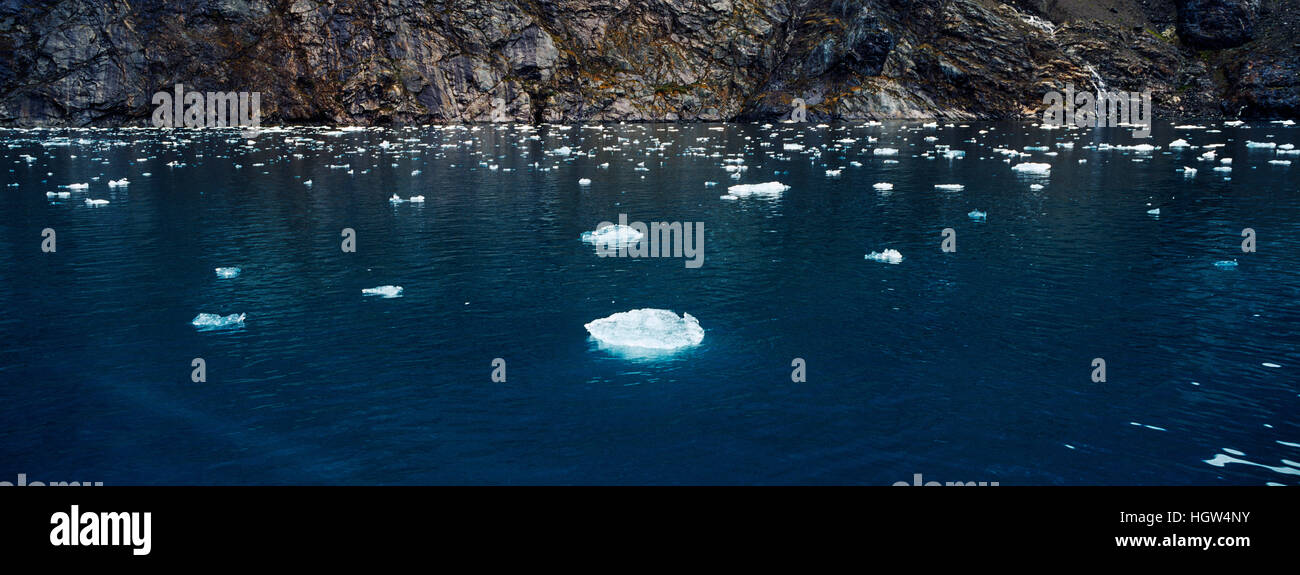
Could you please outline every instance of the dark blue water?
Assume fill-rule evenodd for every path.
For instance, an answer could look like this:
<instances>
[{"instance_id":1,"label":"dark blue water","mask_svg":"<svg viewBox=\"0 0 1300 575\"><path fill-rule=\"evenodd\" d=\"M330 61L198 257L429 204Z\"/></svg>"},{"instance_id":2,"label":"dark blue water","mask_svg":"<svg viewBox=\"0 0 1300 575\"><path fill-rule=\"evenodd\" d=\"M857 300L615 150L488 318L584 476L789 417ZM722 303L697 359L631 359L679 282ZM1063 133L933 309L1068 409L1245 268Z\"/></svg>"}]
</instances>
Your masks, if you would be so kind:
<instances>
[{"instance_id":1,"label":"dark blue water","mask_svg":"<svg viewBox=\"0 0 1300 575\"><path fill-rule=\"evenodd\" d=\"M1212 122L1202 131L1159 125L1149 141L1120 130L1044 131L1024 124L838 126L646 125L421 128L338 132L314 128L263 133L250 145L230 131L4 131L0 226L0 480L101 481L107 484L576 484L596 483L889 484L913 479L1021 484L1300 484L1300 158L1245 142L1300 143L1295 127L1263 123L1228 128ZM632 221L704 222L704 265L692 270L679 258L601 258L578 236L623 213ZM640 307L691 313L707 332L701 345L650 358L621 353L588 338L586 322ZM720 200L730 185L772 181L791 186L779 196ZM202 332L189 323L198 313L247 314L240 328ZM1196 158L1207 149L1168 149L1180 137L1233 159L1229 173ZM1017 162L1049 162L1050 178L1026 177L1010 169ZM392 284L405 288L400 298L363 297L361 289ZM1009 163L994 148L1050 147ZM905 256L897 266L863 259L888 247ZM1161 146L1151 153L1097 148L1102 144ZM206 360L207 382L191 382L193 358ZM340 250L343 228L356 230L356 253ZM1257 252L1243 253L1241 232L1256 229ZM42 252L42 229L55 229L57 252ZM957 252L941 251L944 227L956 231ZM729 157L748 166L736 181L722 167ZM392 194L426 196L424 204L390 204ZM792 382L793 358L806 361L806 382ZM493 358L505 359L507 381L492 381ZM942 144L967 153L960 160L933 156ZM1106 361L1106 382L1092 381L1094 357ZM214 267L241 266L239 278L218 279Z\"/></svg>"}]
</instances>

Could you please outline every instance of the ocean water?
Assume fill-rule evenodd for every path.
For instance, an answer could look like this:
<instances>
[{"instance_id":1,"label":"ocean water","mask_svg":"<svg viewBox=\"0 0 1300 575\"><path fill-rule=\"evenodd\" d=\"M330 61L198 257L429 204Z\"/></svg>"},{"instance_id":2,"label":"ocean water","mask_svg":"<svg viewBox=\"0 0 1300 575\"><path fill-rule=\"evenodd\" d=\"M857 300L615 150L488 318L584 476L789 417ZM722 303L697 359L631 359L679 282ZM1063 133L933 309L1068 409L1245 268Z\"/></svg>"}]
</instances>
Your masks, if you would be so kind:
<instances>
[{"instance_id":1,"label":"ocean water","mask_svg":"<svg viewBox=\"0 0 1300 575\"><path fill-rule=\"evenodd\" d=\"M1300 469L1300 157L1246 143L1300 144L1296 127L1264 122L1233 126L1207 120L1200 130L1160 123L1146 141L1121 129L1045 130L1023 123L922 124L495 126L267 130L249 142L232 131L0 130L0 481L99 481L109 484L888 484L915 479L1033 484L1299 484ZM685 257L602 257L580 235L622 215L629 221L703 223L702 265L690 268ZM691 314L705 331L699 344L644 354L593 340L584 324L642 307ZM781 182L785 191L723 199L731 185ZM244 315L243 323L215 330L190 324L197 314ZM1012 170L1025 162L1051 164L1046 177ZM400 297L364 295L363 288L402 286ZM864 257L889 248L903 256L896 265ZM1242 252L1243 228L1255 230L1256 252ZM341 250L344 228L354 230L355 253ZM195 357L205 362L206 381L192 382ZM1105 360L1105 382L1094 381L1094 358ZM46 227L54 231L55 252L43 251ZM217 267L240 267L237 277L218 278ZM799 357L806 381L792 381ZM1181 137L1193 148L1167 147Z\"/></svg>"}]
</instances>

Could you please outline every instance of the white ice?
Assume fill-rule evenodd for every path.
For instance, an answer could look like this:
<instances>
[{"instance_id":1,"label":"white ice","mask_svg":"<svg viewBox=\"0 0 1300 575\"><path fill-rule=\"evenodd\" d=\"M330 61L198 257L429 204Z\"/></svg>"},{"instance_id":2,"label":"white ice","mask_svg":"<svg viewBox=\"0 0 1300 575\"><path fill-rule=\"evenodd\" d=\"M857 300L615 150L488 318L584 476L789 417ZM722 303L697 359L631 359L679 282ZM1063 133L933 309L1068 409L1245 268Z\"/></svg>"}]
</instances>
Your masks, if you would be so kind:
<instances>
[{"instance_id":1,"label":"white ice","mask_svg":"<svg viewBox=\"0 0 1300 575\"><path fill-rule=\"evenodd\" d=\"M1025 173L1039 175L1046 175L1050 173L1051 165L1046 163L1037 163L1027 162L1014 165L1012 170L1018 173Z\"/></svg>"},{"instance_id":2,"label":"white ice","mask_svg":"<svg viewBox=\"0 0 1300 575\"><path fill-rule=\"evenodd\" d=\"M365 295L376 295L381 296L384 298L393 298L402 296L403 289L401 286L385 285L373 288L366 288L361 291Z\"/></svg>"},{"instance_id":3,"label":"white ice","mask_svg":"<svg viewBox=\"0 0 1300 575\"><path fill-rule=\"evenodd\" d=\"M704 337L704 331L697 319L685 312L680 316L670 310L646 308L620 312L588 323L584 326L593 338L606 345L623 348L637 348L655 350L674 350L699 345Z\"/></svg>"},{"instance_id":4,"label":"white ice","mask_svg":"<svg viewBox=\"0 0 1300 575\"><path fill-rule=\"evenodd\" d=\"M728 189L729 194L738 197L744 197L753 195L774 197L789 189L791 187L781 183L773 181L759 184L743 184L730 186Z\"/></svg>"},{"instance_id":5,"label":"white ice","mask_svg":"<svg viewBox=\"0 0 1300 575\"><path fill-rule=\"evenodd\" d=\"M901 253L894 249L887 249L882 252L872 252L866 255L865 258L871 260L884 263L897 264L901 263L903 257Z\"/></svg>"},{"instance_id":6,"label":"white ice","mask_svg":"<svg viewBox=\"0 0 1300 575\"><path fill-rule=\"evenodd\" d=\"M632 226L616 224L611 224L590 232L584 232L581 236L582 241L596 245L600 245L612 247L629 246L641 240L644 234Z\"/></svg>"},{"instance_id":7,"label":"white ice","mask_svg":"<svg viewBox=\"0 0 1300 575\"><path fill-rule=\"evenodd\" d=\"M237 277L241 272L241 268L237 267L219 267L214 269L217 277L225 279Z\"/></svg>"},{"instance_id":8,"label":"white ice","mask_svg":"<svg viewBox=\"0 0 1300 575\"><path fill-rule=\"evenodd\" d=\"M218 328L242 325L245 319L246 314L232 314L225 316L207 313L199 313L191 322L195 327L206 328Z\"/></svg>"}]
</instances>

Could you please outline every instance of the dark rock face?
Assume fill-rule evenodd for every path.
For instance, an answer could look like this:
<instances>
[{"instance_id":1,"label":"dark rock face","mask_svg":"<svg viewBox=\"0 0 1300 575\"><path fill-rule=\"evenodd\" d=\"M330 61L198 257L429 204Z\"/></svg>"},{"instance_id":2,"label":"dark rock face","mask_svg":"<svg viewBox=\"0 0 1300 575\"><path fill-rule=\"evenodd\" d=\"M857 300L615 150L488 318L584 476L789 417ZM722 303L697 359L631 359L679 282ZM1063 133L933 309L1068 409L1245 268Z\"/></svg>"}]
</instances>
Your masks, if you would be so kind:
<instances>
[{"instance_id":1,"label":"dark rock face","mask_svg":"<svg viewBox=\"0 0 1300 575\"><path fill-rule=\"evenodd\" d=\"M1178 34L1185 41L1196 46L1217 49L1236 47L1252 39L1255 31L1255 23L1259 8L1259 0L1181 0L1178 5Z\"/></svg>"},{"instance_id":2,"label":"dark rock face","mask_svg":"<svg viewBox=\"0 0 1300 575\"><path fill-rule=\"evenodd\" d=\"M1036 114L1045 92L1070 84L1092 90L1100 81L1113 89L1152 90L1158 115L1237 114L1296 114L1295 0L1108 0L1123 10L1104 9L1094 0L227 0L0 0L0 125L146 125L153 109L152 95L181 82L187 91L260 91L263 121L363 124L512 121L709 121L787 118L796 99L807 103L808 120L898 118L1013 118Z\"/></svg>"}]
</instances>

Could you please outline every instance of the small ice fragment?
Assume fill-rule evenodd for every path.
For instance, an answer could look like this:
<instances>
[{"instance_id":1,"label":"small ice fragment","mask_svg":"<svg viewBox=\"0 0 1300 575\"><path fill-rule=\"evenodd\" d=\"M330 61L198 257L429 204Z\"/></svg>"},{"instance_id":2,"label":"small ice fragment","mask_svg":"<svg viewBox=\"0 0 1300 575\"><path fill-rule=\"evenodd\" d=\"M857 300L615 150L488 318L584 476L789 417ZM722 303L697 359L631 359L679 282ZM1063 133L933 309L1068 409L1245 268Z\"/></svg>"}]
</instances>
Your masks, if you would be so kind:
<instances>
[{"instance_id":1,"label":"small ice fragment","mask_svg":"<svg viewBox=\"0 0 1300 575\"><path fill-rule=\"evenodd\" d=\"M685 312L680 316L670 310L645 308L616 313L604 318L594 320L583 325L592 337L605 345L622 348L635 348L655 350L672 350L699 345L705 334L697 319Z\"/></svg>"},{"instance_id":2,"label":"small ice fragment","mask_svg":"<svg viewBox=\"0 0 1300 575\"><path fill-rule=\"evenodd\" d=\"M1167 147L1174 148L1183 148L1190 147L1190 144L1184 139L1179 139L1170 143Z\"/></svg>"},{"instance_id":3,"label":"small ice fragment","mask_svg":"<svg viewBox=\"0 0 1300 575\"><path fill-rule=\"evenodd\" d=\"M401 286L385 285L373 288L366 288L360 291L365 295L376 295L381 296L384 298L393 298L402 296L403 289Z\"/></svg>"},{"instance_id":4,"label":"small ice fragment","mask_svg":"<svg viewBox=\"0 0 1300 575\"><path fill-rule=\"evenodd\" d=\"M838 169L836 170L826 170L825 175L829 177L839 177L843 169Z\"/></svg>"},{"instance_id":5,"label":"small ice fragment","mask_svg":"<svg viewBox=\"0 0 1300 575\"><path fill-rule=\"evenodd\" d=\"M218 278L228 279L237 277L241 272L241 268L237 267L219 267L214 269Z\"/></svg>"},{"instance_id":6,"label":"small ice fragment","mask_svg":"<svg viewBox=\"0 0 1300 575\"><path fill-rule=\"evenodd\" d=\"M1160 210L1159 208L1155 208L1147 211L1147 214L1156 216L1160 215Z\"/></svg>"},{"instance_id":7,"label":"small ice fragment","mask_svg":"<svg viewBox=\"0 0 1300 575\"><path fill-rule=\"evenodd\" d=\"M396 194L393 195L393 196L389 198L390 203L397 204L402 203L405 201Z\"/></svg>"},{"instance_id":8,"label":"small ice fragment","mask_svg":"<svg viewBox=\"0 0 1300 575\"><path fill-rule=\"evenodd\" d=\"M99 206L106 205L110 203L110 201L105 199L92 199L88 198L84 200L86 205L95 206Z\"/></svg>"},{"instance_id":9,"label":"small ice fragment","mask_svg":"<svg viewBox=\"0 0 1300 575\"><path fill-rule=\"evenodd\" d=\"M1274 363L1269 362L1265 362L1261 364L1265 367L1274 368L1279 368L1282 366L1281 365Z\"/></svg>"},{"instance_id":10,"label":"small ice fragment","mask_svg":"<svg viewBox=\"0 0 1300 575\"><path fill-rule=\"evenodd\" d=\"M887 249L882 252L876 252L874 251L866 255L865 258L871 260L884 263L897 264L901 263L903 257L901 253L894 249Z\"/></svg>"},{"instance_id":11,"label":"small ice fragment","mask_svg":"<svg viewBox=\"0 0 1300 575\"><path fill-rule=\"evenodd\" d=\"M110 180L107 185L111 188L116 187L124 187L129 186L129 181L126 177L118 180Z\"/></svg>"},{"instance_id":12,"label":"small ice fragment","mask_svg":"<svg viewBox=\"0 0 1300 575\"><path fill-rule=\"evenodd\" d=\"M934 188L949 191L959 191L964 190L964 185L960 184L935 184Z\"/></svg>"},{"instance_id":13,"label":"small ice fragment","mask_svg":"<svg viewBox=\"0 0 1300 575\"><path fill-rule=\"evenodd\" d=\"M1262 142L1246 141L1246 148L1275 148L1277 144L1273 142Z\"/></svg>"},{"instance_id":14,"label":"small ice fragment","mask_svg":"<svg viewBox=\"0 0 1300 575\"><path fill-rule=\"evenodd\" d=\"M968 217L974 220L979 220L981 221L986 220L987 214L986 212L977 210L973 210L968 213Z\"/></svg>"},{"instance_id":15,"label":"small ice fragment","mask_svg":"<svg viewBox=\"0 0 1300 575\"><path fill-rule=\"evenodd\" d=\"M898 154L898 149L892 148L877 148L873 150L873 155L884 156L890 156Z\"/></svg>"},{"instance_id":16,"label":"small ice fragment","mask_svg":"<svg viewBox=\"0 0 1300 575\"><path fill-rule=\"evenodd\" d=\"M417 195L409 197L408 202L415 203L422 203L425 201L425 197L422 195Z\"/></svg>"},{"instance_id":17,"label":"small ice fragment","mask_svg":"<svg viewBox=\"0 0 1300 575\"><path fill-rule=\"evenodd\" d=\"M1031 184L1030 186L1030 190L1035 191L1041 190L1045 187L1041 184Z\"/></svg>"},{"instance_id":18,"label":"small ice fragment","mask_svg":"<svg viewBox=\"0 0 1300 575\"><path fill-rule=\"evenodd\" d=\"M578 184L582 186L587 186L591 185L592 182L593 181L587 178L582 178L578 180Z\"/></svg>"},{"instance_id":19,"label":"small ice fragment","mask_svg":"<svg viewBox=\"0 0 1300 575\"><path fill-rule=\"evenodd\" d=\"M873 185L873 188L877 190L885 191L893 189L893 183L885 183L877 183Z\"/></svg>"},{"instance_id":20,"label":"small ice fragment","mask_svg":"<svg viewBox=\"0 0 1300 575\"><path fill-rule=\"evenodd\" d=\"M1238 263L1235 259L1230 261L1225 260L1215 262L1214 266L1221 268L1233 268L1237 267Z\"/></svg>"}]
</instances>

